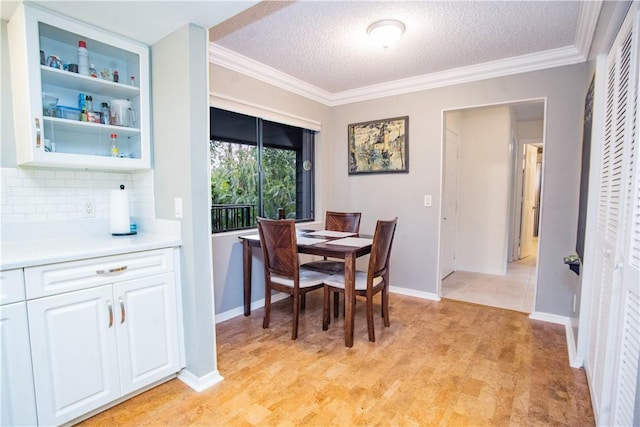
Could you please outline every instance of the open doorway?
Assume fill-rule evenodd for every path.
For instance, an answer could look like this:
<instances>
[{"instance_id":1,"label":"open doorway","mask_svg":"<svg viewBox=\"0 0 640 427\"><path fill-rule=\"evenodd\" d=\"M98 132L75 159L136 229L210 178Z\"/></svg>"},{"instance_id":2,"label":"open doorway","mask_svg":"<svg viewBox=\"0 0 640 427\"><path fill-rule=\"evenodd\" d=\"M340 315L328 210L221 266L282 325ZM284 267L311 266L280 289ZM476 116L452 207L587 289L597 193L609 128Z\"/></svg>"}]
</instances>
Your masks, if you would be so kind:
<instances>
[{"instance_id":1,"label":"open doorway","mask_svg":"<svg viewBox=\"0 0 640 427\"><path fill-rule=\"evenodd\" d=\"M544 99L445 111L443 117L443 154L440 250L441 297L527 312L533 312L536 284L542 166L544 147Z\"/></svg>"}]
</instances>

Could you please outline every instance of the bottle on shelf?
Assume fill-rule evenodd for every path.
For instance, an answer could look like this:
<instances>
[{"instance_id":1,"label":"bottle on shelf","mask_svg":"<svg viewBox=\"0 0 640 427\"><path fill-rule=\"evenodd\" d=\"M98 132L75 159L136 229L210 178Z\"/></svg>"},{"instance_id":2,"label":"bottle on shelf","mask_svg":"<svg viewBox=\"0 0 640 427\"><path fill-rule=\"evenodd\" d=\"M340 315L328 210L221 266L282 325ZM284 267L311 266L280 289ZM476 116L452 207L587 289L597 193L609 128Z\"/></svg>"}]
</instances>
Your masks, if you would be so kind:
<instances>
[{"instance_id":1,"label":"bottle on shelf","mask_svg":"<svg viewBox=\"0 0 640 427\"><path fill-rule=\"evenodd\" d=\"M90 95L86 95L85 99L85 103L84 106L87 110L88 111L93 111L93 103L92 96Z\"/></svg>"},{"instance_id":2,"label":"bottle on shelf","mask_svg":"<svg viewBox=\"0 0 640 427\"><path fill-rule=\"evenodd\" d=\"M132 76L130 78L130 86L136 87L135 86L135 78L136 77Z\"/></svg>"},{"instance_id":3,"label":"bottle on shelf","mask_svg":"<svg viewBox=\"0 0 640 427\"><path fill-rule=\"evenodd\" d=\"M93 107L93 102L92 97L91 95L87 95L85 99L86 119L87 122L95 122L95 117L94 119L95 113Z\"/></svg>"},{"instance_id":4,"label":"bottle on shelf","mask_svg":"<svg viewBox=\"0 0 640 427\"><path fill-rule=\"evenodd\" d=\"M109 136L111 136L111 140L110 153L111 157L118 157L119 155L119 150L118 145L117 134L113 133Z\"/></svg>"},{"instance_id":5,"label":"bottle on shelf","mask_svg":"<svg viewBox=\"0 0 640 427\"><path fill-rule=\"evenodd\" d=\"M102 115L101 120L102 118L102 124L108 125L110 122L110 113L109 106L107 102L103 102L102 104L101 102L101 111Z\"/></svg>"},{"instance_id":6,"label":"bottle on shelf","mask_svg":"<svg viewBox=\"0 0 640 427\"><path fill-rule=\"evenodd\" d=\"M97 78L98 74L97 75L97 71L95 68L94 64L90 64L89 71L89 75L90 77Z\"/></svg>"},{"instance_id":7,"label":"bottle on shelf","mask_svg":"<svg viewBox=\"0 0 640 427\"><path fill-rule=\"evenodd\" d=\"M84 75L89 75L88 51L86 46L86 42L83 40L78 41L78 47L77 51L78 55L78 73Z\"/></svg>"},{"instance_id":8,"label":"bottle on shelf","mask_svg":"<svg viewBox=\"0 0 640 427\"><path fill-rule=\"evenodd\" d=\"M116 69L113 73L113 82L119 82L119 75L117 70Z\"/></svg>"}]
</instances>

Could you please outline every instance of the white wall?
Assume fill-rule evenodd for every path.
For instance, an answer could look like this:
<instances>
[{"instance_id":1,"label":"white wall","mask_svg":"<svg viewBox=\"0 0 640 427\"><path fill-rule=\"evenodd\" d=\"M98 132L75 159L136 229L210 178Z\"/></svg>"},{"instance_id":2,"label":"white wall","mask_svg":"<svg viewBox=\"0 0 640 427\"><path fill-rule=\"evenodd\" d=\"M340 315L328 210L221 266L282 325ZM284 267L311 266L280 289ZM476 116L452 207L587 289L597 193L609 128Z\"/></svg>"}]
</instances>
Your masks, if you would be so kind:
<instances>
[{"instance_id":1,"label":"white wall","mask_svg":"<svg viewBox=\"0 0 640 427\"><path fill-rule=\"evenodd\" d=\"M458 206L456 254L456 270L502 275L506 273L507 236L509 221L510 156L509 147L510 121L509 106L466 110L462 112L460 145L458 169Z\"/></svg>"},{"instance_id":2,"label":"white wall","mask_svg":"<svg viewBox=\"0 0 640 427\"><path fill-rule=\"evenodd\" d=\"M516 132L517 138L522 139L543 139L544 124L543 120L530 120L528 121L516 121Z\"/></svg>"}]
</instances>

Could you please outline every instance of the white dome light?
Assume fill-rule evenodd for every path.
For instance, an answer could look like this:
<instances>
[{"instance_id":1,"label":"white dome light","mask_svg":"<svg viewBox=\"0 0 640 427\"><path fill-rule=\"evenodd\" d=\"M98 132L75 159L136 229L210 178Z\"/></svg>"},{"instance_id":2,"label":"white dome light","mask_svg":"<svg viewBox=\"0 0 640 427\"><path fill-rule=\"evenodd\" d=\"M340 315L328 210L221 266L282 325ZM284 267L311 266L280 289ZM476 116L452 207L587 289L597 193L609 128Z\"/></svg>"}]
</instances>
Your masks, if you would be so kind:
<instances>
[{"instance_id":1,"label":"white dome light","mask_svg":"<svg viewBox=\"0 0 640 427\"><path fill-rule=\"evenodd\" d=\"M367 32L373 41L386 49L399 39L405 30L405 26L401 21L390 19L376 21L367 28Z\"/></svg>"}]
</instances>

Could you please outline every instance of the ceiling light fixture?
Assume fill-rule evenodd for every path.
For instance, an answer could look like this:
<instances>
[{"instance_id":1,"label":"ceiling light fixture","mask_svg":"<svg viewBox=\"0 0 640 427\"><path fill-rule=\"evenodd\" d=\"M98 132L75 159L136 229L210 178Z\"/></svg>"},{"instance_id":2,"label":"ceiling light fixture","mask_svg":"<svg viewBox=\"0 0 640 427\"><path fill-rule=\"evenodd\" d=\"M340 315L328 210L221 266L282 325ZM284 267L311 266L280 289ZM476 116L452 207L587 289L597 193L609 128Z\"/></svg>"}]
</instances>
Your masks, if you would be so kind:
<instances>
[{"instance_id":1,"label":"ceiling light fixture","mask_svg":"<svg viewBox=\"0 0 640 427\"><path fill-rule=\"evenodd\" d=\"M400 21L392 19L386 19L372 23L367 29L368 34L374 42L386 49L399 39L399 37L405 32L405 25Z\"/></svg>"}]
</instances>

